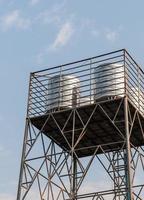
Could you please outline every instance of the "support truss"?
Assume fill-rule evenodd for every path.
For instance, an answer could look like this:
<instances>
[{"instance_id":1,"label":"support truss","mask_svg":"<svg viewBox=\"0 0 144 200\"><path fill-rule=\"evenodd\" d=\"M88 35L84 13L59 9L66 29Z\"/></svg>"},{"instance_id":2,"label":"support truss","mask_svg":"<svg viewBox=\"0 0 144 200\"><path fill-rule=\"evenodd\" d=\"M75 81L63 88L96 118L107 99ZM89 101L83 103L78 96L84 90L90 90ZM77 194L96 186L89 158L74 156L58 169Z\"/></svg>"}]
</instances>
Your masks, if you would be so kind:
<instances>
[{"instance_id":1,"label":"support truss","mask_svg":"<svg viewBox=\"0 0 144 200\"><path fill-rule=\"evenodd\" d=\"M17 200L31 200L35 199L40 200L74 200L78 199L95 200L140 200L144 199L144 147L136 144L143 143L139 139L144 141L143 118L136 108L131 105L126 97L120 99L114 110L115 111L110 111L106 105L106 103L97 103L89 113L86 113L87 117L83 117L82 112L77 108L72 109L61 124L54 113L47 114L44 119L43 124L41 124L41 128L36 128L33 118L26 118L26 124L22 160ZM101 124L97 118L100 114L103 117L112 129L116 135L110 142L101 140L99 141L100 135L94 136L99 129L109 137L111 130L105 128L106 124L101 122ZM46 126L53 126L49 133L46 133ZM57 138L62 138L57 141L53 138L53 134L57 134ZM94 130L93 126L96 122L98 129ZM86 147L84 141L87 141L88 145ZM52 129L54 132L50 133ZM117 142L115 138L118 138Z\"/></svg>"}]
</instances>

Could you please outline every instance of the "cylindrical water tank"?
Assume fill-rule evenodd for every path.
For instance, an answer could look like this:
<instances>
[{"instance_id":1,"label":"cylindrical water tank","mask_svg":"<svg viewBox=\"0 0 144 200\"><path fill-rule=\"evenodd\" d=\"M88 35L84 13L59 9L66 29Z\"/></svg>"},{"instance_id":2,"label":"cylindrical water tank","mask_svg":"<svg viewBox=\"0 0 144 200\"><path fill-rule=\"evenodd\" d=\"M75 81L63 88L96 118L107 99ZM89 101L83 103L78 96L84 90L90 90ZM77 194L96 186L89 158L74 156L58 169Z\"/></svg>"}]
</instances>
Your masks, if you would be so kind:
<instances>
[{"instance_id":1,"label":"cylindrical water tank","mask_svg":"<svg viewBox=\"0 0 144 200\"><path fill-rule=\"evenodd\" d=\"M94 103L93 99L90 99L90 97L81 97L80 100L80 106L82 106L89 105Z\"/></svg>"},{"instance_id":2,"label":"cylindrical water tank","mask_svg":"<svg viewBox=\"0 0 144 200\"><path fill-rule=\"evenodd\" d=\"M115 97L119 97L124 96L124 75L124 65L119 63L108 63L97 66L95 69L94 67L94 98L95 100L112 98Z\"/></svg>"},{"instance_id":3,"label":"cylindrical water tank","mask_svg":"<svg viewBox=\"0 0 144 200\"><path fill-rule=\"evenodd\" d=\"M78 105L79 103L80 89L80 83L79 79L74 76L70 75L57 75L55 76L54 76L49 79L48 88L48 110L56 109L61 108L73 107Z\"/></svg>"}]
</instances>

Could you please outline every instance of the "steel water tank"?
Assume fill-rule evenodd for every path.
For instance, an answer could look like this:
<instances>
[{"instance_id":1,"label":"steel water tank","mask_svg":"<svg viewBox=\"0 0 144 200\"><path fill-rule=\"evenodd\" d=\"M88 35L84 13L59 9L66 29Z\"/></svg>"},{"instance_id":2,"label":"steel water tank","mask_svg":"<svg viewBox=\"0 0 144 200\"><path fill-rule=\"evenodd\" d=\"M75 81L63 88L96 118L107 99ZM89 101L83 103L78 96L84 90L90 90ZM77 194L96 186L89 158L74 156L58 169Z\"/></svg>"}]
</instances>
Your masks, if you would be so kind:
<instances>
[{"instance_id":1,"label":"steel water tank","mask_svg":"<svg viewBox=\"0 0 144 200\"><path fill-rule=\"evenodd\" d=\"M94 99L97 100L102 99L106 99L116 97L124 96L124 68L123 64L119 63L106 63L101 65L100 65L95 68L94 69Z\"/></svg>"},{"instance_id":2,"label":"steel water tank","mask_svg":"<svg viewBox=\"0 0 144 200\"><path fill-rule=\"evenodd\" d=\"M59 109L70 108L76 106L79 104L80 89L80 83L79 79L72 75L57 75L50 78L48 84L48 110L56 109L61 108Z\"/></svg>"},{"instance_id":3,"label":"steel water tank","mask_svg":"<svg viewBox=\"0 0 144 200\"><path fill-rule=\"evenodd\" d=\"M90 99L90 97L80 97L80 101L79 105L82 106L89 105L94 103L93 99Z\"/></svg>"}]
</instances>

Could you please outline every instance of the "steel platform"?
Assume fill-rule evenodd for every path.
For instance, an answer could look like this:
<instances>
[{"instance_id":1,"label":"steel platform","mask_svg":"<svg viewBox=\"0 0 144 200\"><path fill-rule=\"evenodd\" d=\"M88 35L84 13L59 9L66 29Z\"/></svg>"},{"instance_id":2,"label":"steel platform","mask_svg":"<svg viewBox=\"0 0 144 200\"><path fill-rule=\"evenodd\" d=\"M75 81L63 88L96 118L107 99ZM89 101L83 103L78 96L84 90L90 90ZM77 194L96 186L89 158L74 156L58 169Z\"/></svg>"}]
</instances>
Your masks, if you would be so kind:
<instances>
[{"instance_id":1,"label":"steel platform","mask_svg":"<svg viewBox=\"0 0 144 200\"><path fill-rule=\"evenodd\" d=\"M76 108L78 114L75 114L75 126L73 131L73 120L72 109L64 110L58 112L54 112L50 114L48 113L39 117L35 117L31 118L31 122L36 128L40 130L47 136L57 143L61 148L67 151L70 151L70 146L69 148L68 142L71 146L72 140L72 133L74 130L74 143L76 143L82 132L86 131L83 136L78 143L75 148L76 154L80 157L92 155L95 148L94 147L98 145L103 146L104 151L112 151L117 150L125 147L122 147L124 141L125 135L125 126L124 105L123 98L119 98L121 99L111 100L107 101L96 104L84 106ZM141 127L137 118L133 126L133 132L131 138L131 143L135 146L139 146L144 145L144 141L141 132ZM131 116L134 115L136 109L129 101L129 105ZM141 122L144 130L144 119L140 114L140 118ZM86 129L83 131L83 128L81 120L87 125ZM63 135L61 131L65 125ZM97 153L103 153L100 149ZM87 123L87 122L91 116L91 120ZM94 111L93 115L90 114ZM114 117L116 119L113 121ZM67 120L67 124L65 124Z\"/></svg>"}]
</instances>

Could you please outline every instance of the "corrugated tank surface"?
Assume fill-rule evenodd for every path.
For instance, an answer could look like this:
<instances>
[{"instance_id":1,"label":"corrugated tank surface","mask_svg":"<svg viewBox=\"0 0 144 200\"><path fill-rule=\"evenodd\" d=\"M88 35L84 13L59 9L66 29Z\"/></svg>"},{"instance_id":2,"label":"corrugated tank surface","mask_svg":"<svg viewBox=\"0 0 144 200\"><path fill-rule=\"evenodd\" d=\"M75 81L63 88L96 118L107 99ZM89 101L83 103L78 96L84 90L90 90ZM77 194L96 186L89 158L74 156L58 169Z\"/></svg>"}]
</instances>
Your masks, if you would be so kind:
<instances>
[{"instance_id":1,"label":"corrugated tank surface","mask_svg":"<svg viewBox=\"0 0 144 200\"><path fill-rule=\"evenodd\" d=\"M103 98L108 98L118 96L124 96L124 67L122 64L118 63L108 63L97 66L95 69L94 67L94 99L97 100Z\"/></svg>"},{"instance_id":2,"label":"corrugated tank surface","mask_svg":"<svg viewBox=\"0 0 144 200\"><path fill-rule=\"evenodd\" d=\"M79 99L80 93L79 89L80 87L80 83L79 79L74 76L70 75L58 75L54 76L49 79L48 88L48 110L59 108L63 108L77 106L78 103L79 105Z\"/></svg>"}]
</instances>

